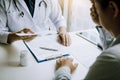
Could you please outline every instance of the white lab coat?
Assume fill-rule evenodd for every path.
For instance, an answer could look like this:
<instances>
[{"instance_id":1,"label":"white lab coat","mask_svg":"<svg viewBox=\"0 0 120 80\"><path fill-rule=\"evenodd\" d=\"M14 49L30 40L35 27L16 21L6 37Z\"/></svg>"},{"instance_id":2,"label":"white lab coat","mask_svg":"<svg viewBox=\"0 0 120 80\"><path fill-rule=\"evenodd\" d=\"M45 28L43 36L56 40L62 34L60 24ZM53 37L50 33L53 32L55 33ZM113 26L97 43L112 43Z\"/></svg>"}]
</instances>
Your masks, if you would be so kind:
<instances>
[{"instance_id":1,"label":"white lab coat","mask_svg":"<svg viewBox=\"0 0 120 80\"><path fill-rule=\"evenodd\" d=\"M25 0L15 0L16 2L17 8L15 5L13 1L14 0L0 0L0 42L3 43L7 43L7 39L9 32L16 32L21 30L25 28L29 28L33 30L35 32L40 32L46 30L54 30L59 29L60 25L61 26L65 27L66 25L65 19L63 18L59 4L57 0L44 0L47 4L47 8L45 8L45 4L43 3L41 3L41 7L39 6L41 1L43 0L34 0L36 1L35 4L34 14L33 17L32 17L26 4L24 1ZM20 12L24 12L24 17L20 16ZM19 9L20 11L17 10Z\"/></svg>"}]
</instances>

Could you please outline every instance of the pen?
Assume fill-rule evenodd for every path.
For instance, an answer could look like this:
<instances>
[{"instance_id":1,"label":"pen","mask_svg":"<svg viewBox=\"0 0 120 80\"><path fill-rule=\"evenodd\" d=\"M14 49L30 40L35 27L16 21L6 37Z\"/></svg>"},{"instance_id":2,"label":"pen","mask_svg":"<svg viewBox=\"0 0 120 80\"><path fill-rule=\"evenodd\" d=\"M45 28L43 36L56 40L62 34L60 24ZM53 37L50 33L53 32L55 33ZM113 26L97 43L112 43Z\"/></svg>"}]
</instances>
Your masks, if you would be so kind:
<instances>
[{"instance_id":1,"label":"pen","mask_svg":"<svg viewBox=\"0 0 120 80\"><path fill-rule=\"evenodd\" d=\"M52 51L59 51L56 49L43 47L39 47L42 49Z\"/></svg>"},{"instance_id":2,"label":"pen","mask_svg":"<svg viewBox=\"0 0 120 80\"><path fill-rule=\"evenodd\" d=\"M63 55L58 56L54 57L52 57L45 60L52 60L64 57L71 55L69 54L65 54Z\"/></svg>"},{"instance_id":3,"label":"pen","mask_svg":"<svg viewBox=\"0 0 120 80\"><path fill-rule=\"evenodd\" d=\"M43 60L37 61L40 63L47 61L56 59L68 56L70 56L70 54L63 54L65 55L60 55L55 57L47 58Z\"/></svg>"}]
</instances>

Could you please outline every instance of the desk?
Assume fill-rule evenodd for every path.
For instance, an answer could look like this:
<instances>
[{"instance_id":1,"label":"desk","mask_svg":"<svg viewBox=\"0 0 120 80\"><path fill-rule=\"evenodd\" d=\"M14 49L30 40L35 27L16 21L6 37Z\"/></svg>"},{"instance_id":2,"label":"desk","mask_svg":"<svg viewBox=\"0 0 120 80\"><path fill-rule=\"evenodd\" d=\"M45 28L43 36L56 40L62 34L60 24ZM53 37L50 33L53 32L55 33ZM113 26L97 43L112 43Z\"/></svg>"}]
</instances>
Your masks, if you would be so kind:
<instances>
[{"instance_id":1,"label":"desk","mask_svg":"<svg viewBox=\"0 0 120 80\"><path fill-rule=\"evenodd\" d=\"M50 61L41 63L37 63L35 59L33 57L30 52L28 54L29 62L27 67L4 67L0 72L0 80L54 80L54 78L55 60ZM72 37L72 42L71 49L66 52L68 52L75 57L76 61L77 59L79 63L79 66L76 71L72 74L72 80L82 80L85 76L88 71L90 66L92 65L96 58L100 53L101 52L96 46L92 44L80 37L79 37L74 33L70 33L71 39ZM28 50L22 41L16 41L18 42L15 42L11 45L17 46L15 47L19 49L20 50Z\"/></svg>"}]
</instances>

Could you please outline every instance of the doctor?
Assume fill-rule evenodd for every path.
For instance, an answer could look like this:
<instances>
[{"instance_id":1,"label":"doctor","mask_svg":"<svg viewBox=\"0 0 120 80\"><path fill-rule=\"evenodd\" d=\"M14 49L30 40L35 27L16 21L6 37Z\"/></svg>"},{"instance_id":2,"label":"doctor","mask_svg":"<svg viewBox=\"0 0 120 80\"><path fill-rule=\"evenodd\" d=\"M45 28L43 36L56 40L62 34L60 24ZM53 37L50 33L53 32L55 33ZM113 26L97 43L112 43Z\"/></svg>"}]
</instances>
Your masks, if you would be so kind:
<instances>
[{"instance_id":1,"label":"doctor","mask_svg":"<svg viewBox=\"0 0 120 80\"><path fill-rule=\"evenodd\" d=\"M34 38L34 36L22 37L17 36L16 33L25 32L23 33L28 33L41 32L39 33L46 31L58 31L59 35L59 38L62 44L66 46L69 46L71 41L70 40L70 36L67 34L66 29L66 23L64 18L63 18L59 4L57 1L58 0L0 0L0 42L3 43L11 43L17 40L21 40L21 39L25 40L29 40L33 38Z\"/></svg>"}]
</instances>

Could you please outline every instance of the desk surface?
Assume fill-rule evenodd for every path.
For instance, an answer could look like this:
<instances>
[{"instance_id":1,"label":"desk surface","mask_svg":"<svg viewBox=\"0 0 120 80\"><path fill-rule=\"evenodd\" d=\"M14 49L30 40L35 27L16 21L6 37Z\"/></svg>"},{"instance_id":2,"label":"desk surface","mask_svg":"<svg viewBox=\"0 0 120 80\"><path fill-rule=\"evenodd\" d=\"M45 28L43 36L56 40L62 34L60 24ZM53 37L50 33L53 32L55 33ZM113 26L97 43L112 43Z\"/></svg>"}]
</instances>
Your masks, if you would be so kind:
<instances>
[{"instance_id":1,"label":"desk surface","mask_svg":"<svg viewBox=\"0 0 120 80\"><path fill-rule=\"evenodd\" d=\"M24 67L5 67L0 70L0 80L54 80L55 63L55 60L49 61L42 63L37 63L33 56L32 56L30 52L28 52L29 56L28 54L29 63L28 61L28 66ZM100 53L101 51L94 45L90 43L82 38L77 36L77 35L74 34L76 33L70 33L70 34L72 41L72 45L70 47L71 49L67 50L67 52L71 53L72 56L74 56L74 58L78 61L79 65L77 69L72 75L72 80L82 80L85 76L88 71L90 66L92 65L96 58ZM18 49L21 50L28 50L22 41L19 41L12 44Z\"/></svg>"}]
</instances>

